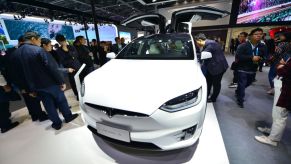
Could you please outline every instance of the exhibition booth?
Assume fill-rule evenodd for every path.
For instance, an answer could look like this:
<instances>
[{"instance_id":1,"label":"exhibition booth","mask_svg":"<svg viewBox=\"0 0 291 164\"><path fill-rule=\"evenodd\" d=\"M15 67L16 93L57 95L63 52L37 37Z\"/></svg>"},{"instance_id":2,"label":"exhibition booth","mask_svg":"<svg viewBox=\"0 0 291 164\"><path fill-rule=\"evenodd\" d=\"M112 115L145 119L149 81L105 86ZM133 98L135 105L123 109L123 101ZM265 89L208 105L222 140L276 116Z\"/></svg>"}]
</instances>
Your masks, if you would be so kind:
<instances>
[{"instance_id":1,"label":"exhibition booth","mask_svg":"<svg viewBox=\"0 0 291 164\"><path fill-rule=\"evenodd\" d=\"M286 127L281 140L274 145L259 143L254 137L263 134L258 127L270 127L274 118L275 101L274 94L268 94L271 85L269 59L272 54L266 43L274 43L274 52L276 52L280 43L280 35L291 34L291 3L287 0L268 1L264 0L119 0L98 1L60 0L50 1L46 0L13 0L1 2L0 25L0 69L1 91L8 92L5 87L9 86L20 95L26 94L41 101L41 108L45 111L47 107L45 98L38 95L44 90L18 87L14 77L7 75L13 66L7 66L11 59L9 55L13 54L23 45L18 45L20 37L30 32L38 34L29 38L25 35L23 44L34 44L29 39L47 38L55 54L59 55L54 66L48 64L51 57L35 58L48 69L46 73L53 78L59 91L58 78L63 78L67 88L61 91L65 96L70 111L80 116L69 122L60 106L55 102L53 107L59 114L62 121L59 128L53 127L51 114L45 121L33 121L23 96L19 101L7 100L11 115L8 119L19 122L20 124L0 134L0 164L14 164L18 163L33 164L68 164L103 164L120 163L161 164L165 163L240 164L250 163L289 164L291 160L291 123L288 114L285 118ZM233 63L242 61L258 66L262 68L253 72L239 71L233 68ZM247 58L238 57L237 46L250 42L252 56ZM66 57L79 62L79 67L71 72L64 61ZM83 44L86 55L81 54L76 44L78 36L82 36L87 42ZM20 61L16 65L20 67L26 84L34 86L26 76L27 70ZM262 36L256 44L252 45L253 33L262 30ZM242 81L249 77L242 78L241 72L254 75L252 82ZM82 55L92 62L92 70L88 69L88 64L81 61ZM78 56L60 56L58 49L63 50L66 55L73 51ZM243 31L250 34L242 43L239 38ZM238 77L235 88L230 87L235 78L235 72ZM60 97L50 94L53 102L59 101ZM290 40L286 45L286 54L290 53ZM60 77L52 75L52 69L57 70ZM285 65L290 61L281 55ZM263 50L258 48L261 44L267 47ZM67 50L63 49L64 45L72 48ZM22 57L13 60L29 60ZM253 58L258 56L261 60L255 61ZM208 42L214 47L205 47ZM60 35L66 39L56 39ZM214 91L219 88L216 97ZM244 83L251 83L243 88ZM211 86L213 86L213 92L211 97ZM62 68L69 70L61 72ZM104 63L99 62L104 58ZM259 56L264 53L265 57ZM247 88L246 92L240 93ZM73 76L68 75L73 72Z\"/></svg>"}]
</instances>

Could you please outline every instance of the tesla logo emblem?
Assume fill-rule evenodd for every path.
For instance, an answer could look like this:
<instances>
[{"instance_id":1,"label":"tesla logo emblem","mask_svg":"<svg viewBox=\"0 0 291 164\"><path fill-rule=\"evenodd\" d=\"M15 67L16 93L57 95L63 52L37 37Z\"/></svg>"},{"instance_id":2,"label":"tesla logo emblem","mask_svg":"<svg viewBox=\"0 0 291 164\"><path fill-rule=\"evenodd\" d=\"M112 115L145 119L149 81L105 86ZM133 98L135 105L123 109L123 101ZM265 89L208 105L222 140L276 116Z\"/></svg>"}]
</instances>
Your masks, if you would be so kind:
<instances>
[{"instance_id":1,"label":"tesla logo emblem","mask_svg":"<svg viewBox=\"0 0 291 164\"><path fill-rule=\"evenodd\" d=\"M112 118L114 114L113 113L114 108L113 110L113 108L109 108L107 112L106 113L110 119L111 118Z\"/></svg>"}]
</instances>

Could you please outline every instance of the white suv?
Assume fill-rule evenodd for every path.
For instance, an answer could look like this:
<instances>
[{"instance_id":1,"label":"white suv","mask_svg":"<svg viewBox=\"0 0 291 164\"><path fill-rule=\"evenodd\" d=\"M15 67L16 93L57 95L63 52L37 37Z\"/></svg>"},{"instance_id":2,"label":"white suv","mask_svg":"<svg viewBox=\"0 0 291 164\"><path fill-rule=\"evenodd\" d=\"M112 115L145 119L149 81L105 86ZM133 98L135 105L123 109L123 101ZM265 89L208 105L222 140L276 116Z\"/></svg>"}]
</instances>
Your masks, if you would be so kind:
<instances>
[{"instance_id":1,"label":"white suv","mask_svg":"<svg viewBox=\"0 0 291 164\"><path fill-rule=\"evenodd\" d=\"M147 16L139 16L126 20L123 24L128 26L139 25L147 25L151 24L160 25L160 29L161 33L139 38L134 40L130 43L115 57L114 52L106 55L112 59L106 64L86 77L83 82L80 94L80 106L82 109L83 116L87 123L90 130L103 138L117 143L144 149L172 150L189 146L195 143L201 134L207 102L207 88L206 81L200 67L196 54L193 37L188 33L177 33L179 26L173 26L172 33L166 34L163 25L164 21L162 16L157 14L150 14ZM202 52L201 59L206 58ZM180 18L186 18L176 13ZM182 14L189 13L184 11ZM176 23L181 21L174 20Z\"/></svg>"}]
</instances>

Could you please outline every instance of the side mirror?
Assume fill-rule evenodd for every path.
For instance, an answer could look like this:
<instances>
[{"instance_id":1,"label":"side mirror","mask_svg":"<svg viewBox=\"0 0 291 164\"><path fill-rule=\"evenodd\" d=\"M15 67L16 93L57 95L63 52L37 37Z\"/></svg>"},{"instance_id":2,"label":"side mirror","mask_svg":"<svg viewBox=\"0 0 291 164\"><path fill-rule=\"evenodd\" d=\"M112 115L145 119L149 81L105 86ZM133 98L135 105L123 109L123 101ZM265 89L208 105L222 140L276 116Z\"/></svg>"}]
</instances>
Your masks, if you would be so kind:
<instances>
[{"instance_id":1,"label":"side mirror","mask_svg":"<svg viewBox=\"0 0 291 164\"><path fill-rule=\"evenodd\" d=\"M110 59L114 59L116 56L117 55L113 52L109 52L111 53L107 53L106 57Z\"/></svg>"},{"instance_id":2,"label":"side mirror","mask_svg":"<svg viewBox=\"0 0 291 164\"><path fill-rule=\"evenodd\" d=\"M201 53L201 60L203 60L207 59L212 58L212 53L204 51Z\"/></svg>"}]
</instances>

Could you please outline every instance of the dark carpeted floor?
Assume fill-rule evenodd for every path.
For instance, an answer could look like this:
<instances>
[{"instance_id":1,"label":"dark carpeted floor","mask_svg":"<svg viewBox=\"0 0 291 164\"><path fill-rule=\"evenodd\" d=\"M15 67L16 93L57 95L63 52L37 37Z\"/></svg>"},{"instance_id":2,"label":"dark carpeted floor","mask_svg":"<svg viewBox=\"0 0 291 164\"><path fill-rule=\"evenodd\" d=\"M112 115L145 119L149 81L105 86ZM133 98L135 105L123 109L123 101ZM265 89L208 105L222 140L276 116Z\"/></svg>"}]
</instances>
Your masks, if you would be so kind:
<instances>
[{"instance_id":1,"label":"dark carpeted floor","mask_svg":"<svg viewBox=\"0 0 291 164\"><path fill-rule=\"evenodd\" d=\"M228 84L232 81L233 75L231 70L228 70L224 75L222 83L222 89L217 101L214 105L217 116L225 144L229 159L231 164L291 164L291 119L289 117L284 135L281 144L277 147L271 147L271 146L259 143L254 138L255 135L260 135L255 126L263 124L271 125L272 121L271 113L272 113L273 96L265 94L269 87L268 78L268 73L269 67L264 67L263 72L258 72L256 77L257 81L253 85L246 89L245 108L239 108L236 103L234 93L235 89L228 88ZM229 64L234 60L234 56L226 56Z\"/></svg>"}]
</instances>

